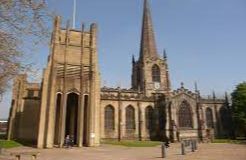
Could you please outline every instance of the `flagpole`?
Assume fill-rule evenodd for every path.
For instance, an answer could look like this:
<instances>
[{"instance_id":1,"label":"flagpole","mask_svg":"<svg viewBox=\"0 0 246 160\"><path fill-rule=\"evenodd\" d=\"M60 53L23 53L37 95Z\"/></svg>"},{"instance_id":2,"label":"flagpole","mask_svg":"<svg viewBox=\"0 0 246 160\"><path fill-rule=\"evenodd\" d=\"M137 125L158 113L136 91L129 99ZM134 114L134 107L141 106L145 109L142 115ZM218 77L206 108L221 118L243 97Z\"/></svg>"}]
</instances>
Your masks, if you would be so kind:
<instances>
[{"instance_id":1,"label":"flagpole","mask_svg":"<svg viewBox=\"0 0 246 160\"><path fill-rule=\"evenodd\" d=\"M73 29L75 29L75 25L76 17L76 0L74 0L73 9L73 27L72 25Z\"/></svg>"}]
</instances>

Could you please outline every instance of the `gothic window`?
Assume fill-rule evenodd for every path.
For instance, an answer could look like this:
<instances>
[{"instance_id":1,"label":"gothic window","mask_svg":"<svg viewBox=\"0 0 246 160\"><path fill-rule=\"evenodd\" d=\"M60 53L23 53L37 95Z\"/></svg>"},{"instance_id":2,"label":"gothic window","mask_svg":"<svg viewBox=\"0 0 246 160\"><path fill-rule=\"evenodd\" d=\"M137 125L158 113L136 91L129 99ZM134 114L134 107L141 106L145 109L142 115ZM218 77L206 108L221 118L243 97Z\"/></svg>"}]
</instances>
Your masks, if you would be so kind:
<instances>
[{"instance_id":1,"label":"gothic window","mask_svg":"<svg viewBox=\"0 0 246 160\"><path fill-rule=\"evenodd\" d=\"M158 65L154 64L156 65L153 65L152 70L152 81L155 82L160 82L160 67L159 69Z\"/></svg>"},{"instance_id":2,"label":"gothic window","mask_svg":"<svg viewBox=\"0 0 246 160\"><path fill-rule=\"evenodd\" d=\"M146 129L150 129L149 130L153 129L154 125L154 109L150 106L148 106L145 110L145 117L146 125Z\"/></svg>"},{"instance_id":3,"label":"gothic window","mask_svg":"<svg viewBox=\"0 0 246 160\"><path fill-rule=\"evenodd\" d=\"M132 106L128 106L126 109L126 113L125 115L126 117L125 116L126 120L126 129L135 129L135 110Z\"/></svg>"},{"instance_id":4,"label":"gothic window","mask_svg":"<svg viewBox=\"0 0 246 160\"><path fill-rule=\"evenodd\" d=\"M211 108L207 108L206 111L206 123L208 128L213 128L213 118L212 109Z\"/></svg>"},{"instance_id":5,"label":"gothic window","mask_svg":"<svg viewBox=\"0 0 246 160\"><path fill-rule=\"evenodd\" d=\"M191 109L188 103L186 102L182 102L182 104L181 104L178 112L179 122L179 127L182 128L192 128L192 116Z\"/></svg>"},{"instance_id":6,"label":"gothic window","mask_svg":"<svg viewBox=\"0 0 246 160\"><path fill-rule=\"evenodd\" d=\"M105 129L108 130L114 130L114 110L113 106L109 105L105 107Z\"/></svg>"}]
</instances>

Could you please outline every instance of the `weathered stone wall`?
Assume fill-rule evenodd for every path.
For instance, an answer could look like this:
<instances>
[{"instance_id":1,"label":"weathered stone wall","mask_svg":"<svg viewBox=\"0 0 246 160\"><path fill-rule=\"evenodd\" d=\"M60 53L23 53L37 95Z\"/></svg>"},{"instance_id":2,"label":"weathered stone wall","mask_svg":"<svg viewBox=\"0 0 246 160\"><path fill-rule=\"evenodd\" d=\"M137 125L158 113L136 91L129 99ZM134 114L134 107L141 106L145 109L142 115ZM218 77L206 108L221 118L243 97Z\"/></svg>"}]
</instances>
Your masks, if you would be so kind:
<instances>
[{"instance_id":1,"label":"weathered stone wall","mask_svg":"<svg viewBox=\"0 0 246 160\"><path fill-rule=\"evenodd\" d=\"M153 97L146 98L145 101L143 97L137 97L138 93L139 92L118 92L114 91L110 92L105 91L101 92L101 93L100 118L101 130L100 135L101 133L101 138L106 139L128 139L145 140L149 140L151 136L157 136L157 130L150 131L150 130L146 128L146 108L148 107L152 107L154 111L155 110L156 110L155 102L153 101ZM105 108L108 106L112 106L114 109L114 129L112 130L106 130L105 127ZM126 108L131 105L134 109L135 119L135 129L133 130L127 130L126 127Z\"/></svg>"},{"instance_id":2,"label":"weathered stone wall","mask_svg":"<svg viewBox=\"0 0 246 160\"><path fill-rule=\"evenodd\" d=\"M20 115L19 122L20 120L19 133L19 134L17 138L22 140L29 141L30 141L36 144L38 131L39 116L40 106L40 100L26 99L24 101L23 107L23 111L19 113Z\"/></svg>"},{"instance_id":3,"label":"weathered stone wall","mask_svg":"<svg viewBox=\"0 0 246 160\"><path fill-rule=\"evenodd\" d=\"M11 138L28 141L35 143L37 138L38 129L40 105L40 87L38 83L28 83L27 80L27 76L25 75L20 75L15 78L14 83L12 101L9 120L8 129L8 139L13 139Z\"/></svg>"}]
</instances>

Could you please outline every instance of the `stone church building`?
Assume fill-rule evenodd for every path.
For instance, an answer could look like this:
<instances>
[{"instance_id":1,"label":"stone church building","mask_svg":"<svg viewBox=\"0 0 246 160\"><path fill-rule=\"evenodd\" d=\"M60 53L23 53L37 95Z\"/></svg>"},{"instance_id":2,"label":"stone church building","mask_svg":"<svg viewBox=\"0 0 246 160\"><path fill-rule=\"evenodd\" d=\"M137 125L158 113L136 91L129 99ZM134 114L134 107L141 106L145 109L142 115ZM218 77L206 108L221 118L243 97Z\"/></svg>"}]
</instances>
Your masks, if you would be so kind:
<instances>
[{"instance_id":1,"label":"stone church building","mask_svg":"<svg viewBox=\"0 0 246 160\"><path fill-rule=\"evenodd\" d=\"M50 44L50 53L48 59L47 66L44 70L41 84L33 83L29 83L25 74L17 76L14 81L12 100L9 118L8 135L8 139L13 139L30 141L37 145L38 148L51 148L55 146L62 147L66 135L73 135L75 144L79 147L86 146L99 146L102 139L111 139L122 140L126 139L139 140L162 140L167 137L174 142L186 138L194 138L200 141L208 141L214 137L226 136L228 131L228 124L225 123L228 116L228 103L227 99L217 99L214 94L211 98L202 98L197 88L193 91L186 89L183 84L177 90L172 90L171 85L166 54L160 56L157 51L150 10L148 0L144 0L141 42L139 57L136 61L133 56L132 63L132 70L131 89L100 87L100 72L98 62L97 37L97 25L92 23L88 31L82 24L81 29L71 29L68 22L65 28L61 27L61 18L56 16Z\"/></svg>"}]
</instances>

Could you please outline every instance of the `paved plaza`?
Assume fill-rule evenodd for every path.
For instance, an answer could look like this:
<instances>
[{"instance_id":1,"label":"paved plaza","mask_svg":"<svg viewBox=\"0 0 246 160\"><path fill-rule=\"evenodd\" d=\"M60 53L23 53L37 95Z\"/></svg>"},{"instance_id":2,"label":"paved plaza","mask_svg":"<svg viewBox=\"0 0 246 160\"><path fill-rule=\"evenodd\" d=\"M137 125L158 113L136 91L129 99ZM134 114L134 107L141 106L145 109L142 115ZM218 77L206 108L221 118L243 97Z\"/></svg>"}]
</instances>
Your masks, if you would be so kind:
<instances>
[{"instance_id":1,"label":"paved plaza","mask_svg":"<svg viewBox=\"0 0 246 160\"><path fill-rule=\"evenodd\" d=\"M23 147L12 149L7 150L4 155L0 155L0 160L10 160L15 158L8 155L12 152L30 152L28 151L41 152L37 160L155 160L162 159L161 157L160 146L154 147L137 147L139 148L131 147L127 147L112 145L103 145L100 147L79 148L65 149L38 149ZM168 150L167 155L167 160L246 160L246 145L228 144L212 144L200 144L198 151L194 152L190 152L185 155L181 155L180 150L180 144L171 144L171 146ZM22 160L31 160L31 157L23 157Z\"/></svg>"}]
</instances>

